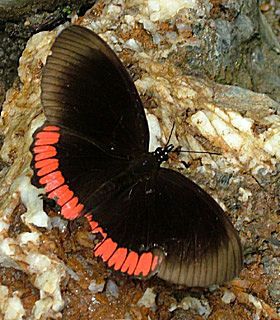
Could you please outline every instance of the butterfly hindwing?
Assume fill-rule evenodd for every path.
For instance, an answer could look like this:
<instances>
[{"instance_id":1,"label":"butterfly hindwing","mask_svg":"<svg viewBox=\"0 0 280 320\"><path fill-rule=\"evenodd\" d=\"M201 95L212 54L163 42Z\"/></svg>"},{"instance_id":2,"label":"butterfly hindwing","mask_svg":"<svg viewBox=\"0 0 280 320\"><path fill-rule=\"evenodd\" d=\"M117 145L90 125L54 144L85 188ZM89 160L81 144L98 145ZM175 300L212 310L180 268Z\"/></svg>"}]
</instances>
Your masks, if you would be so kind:
<instances>
[{"instance_id":1,"label":"butterfly hindwing","mask_svg":"<svg viewBox=\"0 0 280 320\"><path fill-rule=\"evenodd\" d=\"M156 194L157 214L162 213L160 219L165 228L161 226L161 231L167 238L159 240L165 248L166 256L162 263L158 272L159 277L171 282L182 284L189 286L206 286L213 283L220 284L230 280L239 273L242 265L242 249L238 235L229 219L216 201L197 185L179 173L172 170L162 168L159 171L157 182L157 190Z\"/></svg>"},{"instance_id":2,"label":"butterfly hindwing","mask_svg":"<svg viewBox=\"0 0 280 320\"><path fill-rule=\"evenodd\" d=\"M193 182L179 173L172 170L161 168L157 173L144 181L140 181L126 190L123 190L94 210L94 218L101 222L104 229L116 243L116 248L126 248L138 252L149 252L160 261L157 271L159 277L171 282L191 286L205 286L215 283L222 283L231 279L240 271L242 263L241 245L237 234L229 220L221 208L209 195Z\"/></svg>"}]
</instances>

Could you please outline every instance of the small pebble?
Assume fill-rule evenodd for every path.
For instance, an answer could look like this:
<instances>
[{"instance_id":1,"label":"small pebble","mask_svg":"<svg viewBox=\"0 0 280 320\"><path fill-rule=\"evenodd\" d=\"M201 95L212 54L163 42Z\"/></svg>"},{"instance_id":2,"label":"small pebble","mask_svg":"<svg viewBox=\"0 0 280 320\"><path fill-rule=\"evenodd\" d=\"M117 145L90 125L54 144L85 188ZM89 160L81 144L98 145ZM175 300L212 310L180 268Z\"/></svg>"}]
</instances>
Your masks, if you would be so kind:
<instances>
[{"instance_id":1,"label":"small pebble","mask_svg":"<svg viewBox=\"0 0 280 320\"><path fill-rule=\"evenodd\" d=\"M141 297L137 303L137 304L139 307L144 306L148 308L150 308L154 309L156 306L155 300L156 296L156 294L154 293L152 288L147 288L145 292L142 297Z\"/></svg>"},{"instance_id":2,"label":"small pebble","mask_svg":"<svg viewBox=\"0 0 280 320\"><path fill-rule=\"evenodd\" d=\"M96 281L94 280L92 280L88 288L89 288L90 291L94 294L100 292L102 292L104 288L105 284L105 281L99 282L101 283L96 283Z\"/></svg>"},{"instance_id":3,"label":"small pebble","mask_svg":"<svg viewBox=\"0 0 280 320\"><path fill-rule=\"evenodd\" d=\"M118 298L119 294L119 290L115 282L111 280L108 280L106 287L106 292L107 296L108 294L116 298Z\"/></svg>"},{"instance_id":4,"label":"small pebble","mask_svg":"<svg viewBox=\"0 0 280 320\"><path fill-rule=\"evenodd\" d=\"M227 290L224 293L223 298L222 296L222 301L227 304L228 304L234 301L236 297L235 294Z\"/></svg>"}]
</instances>

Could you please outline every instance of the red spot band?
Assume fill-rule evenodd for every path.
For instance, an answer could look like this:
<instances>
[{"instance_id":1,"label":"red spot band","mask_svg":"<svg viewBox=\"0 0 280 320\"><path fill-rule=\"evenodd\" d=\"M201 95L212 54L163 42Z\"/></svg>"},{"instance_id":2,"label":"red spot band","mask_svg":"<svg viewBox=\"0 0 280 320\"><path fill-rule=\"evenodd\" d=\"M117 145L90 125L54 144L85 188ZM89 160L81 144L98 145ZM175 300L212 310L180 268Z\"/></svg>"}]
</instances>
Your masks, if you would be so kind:
<instances>
[{"instance_id":1,"label":"red spot band","mask_svg":"<svg viewBox=\"0 0 280 320\"><path fill-rule=\"evenodd\" d=\"M42 152L35 155L34 160L37 161L38 161L54 157L54 155L55 157L57 153L56 149L53 150L45 152Z\"/></svg>"},{"instance_id":2,"label":"red spot band","mask_svg":"<svg viewBox=\"0 0 280 320\"><path fill-rule=\"evenodd\" d=\"M54 158L57 154L57 150L55 146L58 142L61 134L57 132L61 129L56 126L46 126L39 132L36 135L37 140L35 141L33 151L35 155L34 158L35 163L34 166L38 171L36 173L39 178L39 183L44 186L45 190L48 194L48 198L55 199L61 207L61 214L68 219L74 219L81 214L84 209L84 205L80 203L78 198L74 196L74 192L70 190L68 185L64 185L65 179L59 169L59 159Z\"/></svg>"},{"instance_id":3,"label":"red spot band","mask_svg":"<svg viewBox=\"0 0 280 320\"><path fill-rule=\"evenodd\" d=\"M38 146L33 148L33 151L35 154L40 153L55 151L56 151L56 148L53 146L45 145L47 146Z\"/></svg>"},{"instance_id":4,"label":"red spot band","mask_svg":"<svg viewBox=\"0 0 280 320\"><path fill-rule=\"evenodd\" d=\"M121 268L121 272L125 272L129 275L132 275L135 269L138 262L138 254L136 252L132 251L130 251L126 259Z\"/></svg>"},{"instance_id":5,"label":"red spot band","mask_svg":"<svg viewBox=\"0 0 280 320\"><path fill-rule=\"evenodd\" d=\"M56 189L50 193L48 194L48 198L55 199L56 199L58 205L62 206L71 199L74 195L75 194L71 191L70 191L68 186L66 185L64 185Z\"/></svg>"},{"instance_id":6,"label":"red spot band","mask_svg":"<svg viewBox=\"0 0 280 320\"><path fill-rule=\"evenodd\" d=\"M43 130L46 131L58 131L61 129L59 127L55 126L46 126L46 128L45 126Z\"/></svg>"},{"instance_id":7,"label":"red spot band","mask_svg":"<svg viewBox=\"0 0 280 320\"><path fill-rule=\"evenodd\" d=\"M35 168L38 169L45 167L51 165L49 164L57 163L58 166L58 159L52 158L48 159L47 159L39 161L35 163Z\"/></svg>"},{"instance_id":8,"label":"red spot band","mask_svg":"<svg viewBox=\"0 0 280 320\"><path fill-rule=\"evenodd\" d=\"M41 131L36 136L37 140L35 142L35 146L48 145L56 144L59 140L60 135L58 132L54 132L48 131L47 132Z\"/></svg>"},{"instance_id":9,"label":"red spot band","mask_svg":"<svg viewBox=\"0 0 280 320\"><path fill-rule=\"evenodd\" d=\"M96 257L99 256L101 257L103 261L107 261L111 256L113 254L117 247L117 243L112 241L112 240L113 239L109 238L102 241L100 245L98 245L98 246L94 253Z\"/></svg>"},{"instance_id":10,"label":"red spot band","mask_svg":"<svg viewBox=\"0 0 280 320\"><path fill-rule=\"evenodd\" d=\"M160 263L159 258L158 256L154 256L153 261L151 266L151 270L154 271L158 264Z\"/></svg>"},{"instance_id":11,"label":"red spot band","mask_svg":"<svg viewBox=\"0 0 280 320\"><path fill-rule=\"evenodd\" d=\"M57 168L58 170L58 161L54 162L53 162L41 168L37 173L38 177L43 176L56 170ZM55 158L54 160L56 160Z\"/></svg>"},{"instance_id":12,"label":"red spot band","mask_svg":"<svg viewBox=\"0 0 280 320\"><path fill-rule=\"evenodd\" d=\"M108 262L108 266L110 267L114 266L113 267L116 271L120 269L124 262L126 258L127 254L127 248L118 248L111 257Z\"/></svg>"},{"instance_id":13,"label":"red spot band","mask_svg":"<svg viewBox=\"0 0 280 320\"><path fill-rule=\"evenodd\" d=\"M135 270L134 273L134 275L138 276L139 275L142 273L142 277L143 275L144 277L148 275L151 269L151 267L153 256L151 252L146 252L141 254Z\"/></svg>"},{"instance_id":14,"label":"red spot band","mask_svg":"<svg viewBox=\"0 0 280 320\"><path fill-rule=\"evenodd\" d=\"M62 207L61 214L62 215L66 218L72 220L79 216L82 211L84 207L84 205L80 204L78 204L78 200L79 201L77 197L74 197L69 201L65 203Z\"/></svg>"}]
</instances>

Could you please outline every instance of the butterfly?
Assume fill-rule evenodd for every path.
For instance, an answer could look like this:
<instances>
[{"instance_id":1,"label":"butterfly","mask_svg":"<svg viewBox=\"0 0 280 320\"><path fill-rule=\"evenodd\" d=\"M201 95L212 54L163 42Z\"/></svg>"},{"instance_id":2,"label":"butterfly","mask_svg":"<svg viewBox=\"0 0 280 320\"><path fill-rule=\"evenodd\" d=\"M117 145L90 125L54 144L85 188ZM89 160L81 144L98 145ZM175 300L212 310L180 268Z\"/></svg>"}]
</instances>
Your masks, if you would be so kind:
<instances>
[{"instance_id":1,"label":"butterfly","mask_svg":"<svg viewBox=\"0 0 280 320\"><path fill-rule=\"evenodd\" d=\"M178 172L161 167L162 162L166 161L174 146L159 147L153 152L149 152L149 130L143 106L136 88L127 71L116 55L100 37L85 27L74 25L63 30L55 40L42 73L41 100L46 118L45 123L35 133L31 150L33 157L31 165L34 171L33 184L44 189L48 198L55 200L60 213L65 218L71 220L81 216L86 216L93 232L102 238L94 247L93 254L101 259L114 270L131 276L147 278L155 274L160 278L172 283L193 286L203 287L226 282L238 275L242 266L242 252L240 240L236 231L225 213L213 198L196 184Z\"/></svg>"}]
</instances>

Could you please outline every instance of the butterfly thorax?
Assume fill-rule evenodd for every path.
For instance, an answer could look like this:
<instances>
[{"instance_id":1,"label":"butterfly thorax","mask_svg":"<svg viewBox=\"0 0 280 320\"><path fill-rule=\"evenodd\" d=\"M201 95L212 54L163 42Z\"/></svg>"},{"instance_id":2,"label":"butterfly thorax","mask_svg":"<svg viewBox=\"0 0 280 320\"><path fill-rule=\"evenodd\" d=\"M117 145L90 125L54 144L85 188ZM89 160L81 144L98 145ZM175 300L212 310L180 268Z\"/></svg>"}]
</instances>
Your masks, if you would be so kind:
<instances>
[{"instance_id":1,"label":"butterfly thorax","mask_svg":"<svg viewBox=\"0 0 280 320\"><path fill-rule=\"evenodd\" d=\"M159 164L161 164L163 162L168 160L169 156L168 154L174 149L174 146L171 144L164 147L159 147L153 152L152 153L153 155L156 159Z\"/></svg>"},{"instance_id":2,"label":"butterfly thorax","mask_svg":"<svg viewBox=\"0 0 280 320\"><path fill-rule=\"evenodd\" d=\"M138 157L130 160L129 164L125 170L122 170L97 188L92 195L91 205L94 207L97 206L105 200L109 199L122 190L127 190L132 188L140 182L152 180L155 178L160 167L163 158L167 160L169 156L165 154L164 148L158 148L155 152L145 153L138 155Z\"/></svg>"},{"instance_id":3,"label":"butterfly thorax","mask_svg":"<svg viewBox=\"0 0 280 320\"><path fill-rule=\"evenodd\" d=\"M169 145L164 147L158 147L154 152L144 153L139 155L131 161L127 169L118 175L117 179L123 179L123 183L126 183L126 180L129 180L129 182L136 182L140 180L147 180L154 176L157 172L162 162L167 161L169 157L168 154L173 150L174 146L173 145Z\"/></svg>"}]
</instances>

